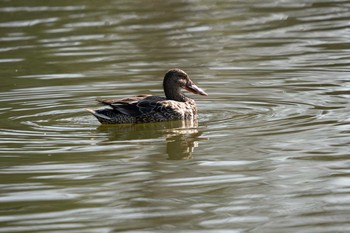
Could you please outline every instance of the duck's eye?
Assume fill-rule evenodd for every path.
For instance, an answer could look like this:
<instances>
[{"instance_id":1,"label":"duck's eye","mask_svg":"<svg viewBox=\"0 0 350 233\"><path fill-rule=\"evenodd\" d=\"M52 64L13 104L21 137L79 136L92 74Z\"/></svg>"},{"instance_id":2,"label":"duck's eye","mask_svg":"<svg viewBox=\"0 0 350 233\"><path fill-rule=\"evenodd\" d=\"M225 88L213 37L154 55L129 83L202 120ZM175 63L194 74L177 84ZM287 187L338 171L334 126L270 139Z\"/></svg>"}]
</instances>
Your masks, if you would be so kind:
<instances>
[{"instance_id":1,"label":"duck's eye","mask_svg":"<svg viewBox=\"0 0 350 233\"><path fill-rule=\"evenodd\" d=\"M186 84L186 79L185 78L181 78L177 80L177 82L180 87L184 87Z\"/></svg>"}]
</instances>

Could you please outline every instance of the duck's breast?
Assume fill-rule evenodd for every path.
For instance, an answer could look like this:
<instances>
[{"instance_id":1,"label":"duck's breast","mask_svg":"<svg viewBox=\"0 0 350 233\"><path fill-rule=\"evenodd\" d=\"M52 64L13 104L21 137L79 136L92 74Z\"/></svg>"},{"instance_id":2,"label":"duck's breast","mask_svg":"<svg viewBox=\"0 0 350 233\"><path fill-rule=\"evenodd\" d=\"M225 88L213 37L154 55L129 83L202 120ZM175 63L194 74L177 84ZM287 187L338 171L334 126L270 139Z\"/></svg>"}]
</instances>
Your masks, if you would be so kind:
<instances>
[{"instance_id":1,"label":"duck's breast","mask_svg":"<svg viewBox=\"0 0 350 233\"><path fill-rule=\"evenodd\" d=\"M162 108L166 109L163 111L166 116L171 117L174 119L181 119L192 118L196 116L197 112L197 110L196 105L194 101L182 102L181 102L169 100L164 102L164 107Z\"/></svg>"}]
</instances>

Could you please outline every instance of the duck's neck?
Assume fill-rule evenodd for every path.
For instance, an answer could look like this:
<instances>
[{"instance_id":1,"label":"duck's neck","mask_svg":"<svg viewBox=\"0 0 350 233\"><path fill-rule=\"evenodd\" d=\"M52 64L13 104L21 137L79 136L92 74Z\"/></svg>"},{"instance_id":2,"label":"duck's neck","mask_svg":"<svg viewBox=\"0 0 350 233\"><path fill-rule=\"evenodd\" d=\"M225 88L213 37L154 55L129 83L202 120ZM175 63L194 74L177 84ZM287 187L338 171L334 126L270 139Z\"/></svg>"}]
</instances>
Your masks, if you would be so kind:
<instances>
[{"instance_id":1,"label":"duck's neck","mask_svg":"<svg viewBox=\"0 0 350 233\"><path fill-rule=\"evenodd\" d=\"M187 97L182 93L180 88L175 89L177 88L168 89L164 88L165 95L168 100L173 100L181 102L185 102L189 100L189 98Z\"/></svg>"}]
</instances>

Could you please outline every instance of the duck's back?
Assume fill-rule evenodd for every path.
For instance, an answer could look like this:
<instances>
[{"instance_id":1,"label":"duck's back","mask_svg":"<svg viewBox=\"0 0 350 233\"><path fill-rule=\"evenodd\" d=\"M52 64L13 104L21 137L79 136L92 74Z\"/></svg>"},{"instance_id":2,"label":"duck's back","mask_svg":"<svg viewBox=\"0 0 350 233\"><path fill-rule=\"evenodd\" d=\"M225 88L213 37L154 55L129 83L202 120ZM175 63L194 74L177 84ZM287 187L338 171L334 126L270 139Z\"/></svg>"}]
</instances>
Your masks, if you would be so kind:
<instances>
[{"instance_id":1,"label":"duck's back","mask_svg":"<svg viewBox=\"0 0 350 233\"><path fill-rule=\"evenodd\" d=\"M192 100L185 102L180 102L172 100L168 100L164 97L149 95L140 95L122 99L97 99L98 102L110 106L111 108L100 109L96 110L89 110L102 124L125 123L157 122L170 120L183 119L195 118L197 113L196 103Z\"/></svg>"}]
</instances>

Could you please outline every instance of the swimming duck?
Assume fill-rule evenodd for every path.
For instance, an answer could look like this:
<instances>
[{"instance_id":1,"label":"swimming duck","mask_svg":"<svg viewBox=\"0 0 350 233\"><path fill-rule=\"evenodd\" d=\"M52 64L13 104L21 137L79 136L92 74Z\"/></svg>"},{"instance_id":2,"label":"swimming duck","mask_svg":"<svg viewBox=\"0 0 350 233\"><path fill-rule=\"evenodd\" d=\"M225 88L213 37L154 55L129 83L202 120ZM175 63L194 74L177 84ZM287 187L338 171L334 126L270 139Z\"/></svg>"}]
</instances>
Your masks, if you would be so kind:
<instances>
[{"instance_id":1,"label":"swimming duck","mask_svg":"<svg viewBox=\"0 0 350 233\"><path fill-rule=\"evenodd\" d=\"M86 109L97 118L100 123L105 124L139 123L158 122L171 120L188 119L193 119L197 118L197 108L194 100L184 95L180 89L184 89L195 94L207 96L207 93L193 83L184 71L176 68L177 69L171 69L164 75L163 86L165 97L149 95L144 94L122 99L95 99L99 102L105 105L109 106L109 108L97 109Z\"/></svg>"}]
</instances>

